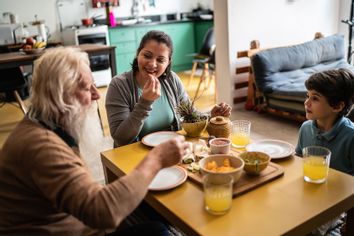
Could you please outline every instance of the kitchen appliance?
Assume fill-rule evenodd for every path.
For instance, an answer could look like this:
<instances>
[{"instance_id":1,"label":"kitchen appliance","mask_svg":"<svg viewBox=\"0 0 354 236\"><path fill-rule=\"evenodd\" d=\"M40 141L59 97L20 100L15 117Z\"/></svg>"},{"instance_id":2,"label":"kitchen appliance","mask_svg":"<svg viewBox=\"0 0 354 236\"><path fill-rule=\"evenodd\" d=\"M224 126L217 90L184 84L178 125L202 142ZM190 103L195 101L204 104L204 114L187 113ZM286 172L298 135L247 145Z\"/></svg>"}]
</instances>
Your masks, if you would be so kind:
<instances>
[{"instance_id":1,"label":"kitchen appliance","mask_svg":"<svg viewBox=\"0 0 354 236\"><path fill-rule=\"evenodd\" d=\"M89 27L85 26L74 26L66 28L62 32L62 37L64 45L69 45L90 44L94 44L109 45L108 27L105 25L93 25ZM90 64L94 80L97 87L106 86L110 83L112 77L111 72L109 57L109 55L96 55L89 57L90 61Z\"/></svg>"},{"instance_id":2,"label":"kitchen appliance","mask_svg":"<svg viewBox=\"0 0 354 236\"><path fill-rule=\"evenodd\" d=\"M0 24L0 45L9 45L14 44L16 43L16 39L15 30L17 29L22 25L18 24Z\"/></svg>"},{"instance_id":3,"label":"kitchen appliance","mask_svg":"<svg viewBox=\"0 0 354 236\"><path fill-rule=\"evenodd\" d=\"M37 19L37 15L35 15L35 21L29 23L31 24L31 25L36 27L37 29L37 41L41 41L46 42L48 38L49 33L49 29L46 25L45 27L45 21L43 20L39 20Z\"/></svg>"}]
</instances>

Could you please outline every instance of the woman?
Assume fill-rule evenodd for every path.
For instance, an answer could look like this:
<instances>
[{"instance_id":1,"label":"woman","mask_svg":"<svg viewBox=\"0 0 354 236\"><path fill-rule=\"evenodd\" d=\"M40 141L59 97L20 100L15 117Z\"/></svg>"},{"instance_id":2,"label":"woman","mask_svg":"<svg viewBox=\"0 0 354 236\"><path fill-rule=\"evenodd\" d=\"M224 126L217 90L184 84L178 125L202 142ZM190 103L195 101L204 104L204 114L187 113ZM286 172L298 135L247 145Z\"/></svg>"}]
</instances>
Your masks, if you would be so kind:
<instances>
[{"instance_id":1,"label":"woman","mask_svg":"<svg viewBox=\"0 0 354 236\"><path fill-rule=\"evenodd\" d=\"M181 101L188 101L189 97L184 89L181 81L177 75L171 71L171 60L173 52L173 47L171 39L168 35L161 31L150 31L144 35L141 41L135 58L131 70L113 78L108 89L106 99L106 108L110 128L110 132L115 142L115 146L122 146L141 139L145 135L156 131L165 130L180 130L179 117L174 110ZM213 116L219 115L226 116L230 116L231 111L231 107L224 102L213 108L211 114Z\"/></svg>"}]
</instances>

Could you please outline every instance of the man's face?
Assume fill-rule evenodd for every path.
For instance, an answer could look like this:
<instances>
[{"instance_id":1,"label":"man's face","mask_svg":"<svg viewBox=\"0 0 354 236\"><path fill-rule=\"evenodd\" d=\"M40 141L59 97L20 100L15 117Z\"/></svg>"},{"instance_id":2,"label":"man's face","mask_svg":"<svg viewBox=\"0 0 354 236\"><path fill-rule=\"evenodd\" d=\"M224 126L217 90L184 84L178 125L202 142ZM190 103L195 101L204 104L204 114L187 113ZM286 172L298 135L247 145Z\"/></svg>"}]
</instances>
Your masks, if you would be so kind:
<instances>
[{"instance_id":1,"label":"man's face","mask_svg":"<svg viewBox=\"0 0 354 236\"><path fill-rule=\"evenodd\" d=\"M98 91L93 82L92 74L90 69L87 65L83 65L80 70L81 77L80 78L79 83L76 89L75 94L77 99L79 103L85 107L89 107L91 105L92 101L96 100L100 98L100 95Z\"/></svg>"}]
</instances>

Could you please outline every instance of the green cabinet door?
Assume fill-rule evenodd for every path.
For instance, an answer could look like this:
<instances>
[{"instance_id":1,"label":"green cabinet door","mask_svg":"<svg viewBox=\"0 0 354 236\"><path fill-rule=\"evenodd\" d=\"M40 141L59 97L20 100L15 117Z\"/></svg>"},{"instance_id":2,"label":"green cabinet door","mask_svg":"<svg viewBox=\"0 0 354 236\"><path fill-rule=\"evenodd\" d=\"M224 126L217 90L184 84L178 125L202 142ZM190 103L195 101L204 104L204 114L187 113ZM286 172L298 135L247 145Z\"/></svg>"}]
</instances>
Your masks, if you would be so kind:
<instances>
[{"instance_id":1,"label":"green cabinet door","mask_svg":"<svg viewBox=\"0 0 354 236\"><path fill-rule=\"evenodd\" d=\"M134 58L136 50L136 41L135 28L120 28L116 27L118 28L113 28L109 29L109 33L110 41L111 45L116 46L115 52L116 54L116 63L117 73L120 74L131 69L131 64Z\"/></svg>"}]
</instances>

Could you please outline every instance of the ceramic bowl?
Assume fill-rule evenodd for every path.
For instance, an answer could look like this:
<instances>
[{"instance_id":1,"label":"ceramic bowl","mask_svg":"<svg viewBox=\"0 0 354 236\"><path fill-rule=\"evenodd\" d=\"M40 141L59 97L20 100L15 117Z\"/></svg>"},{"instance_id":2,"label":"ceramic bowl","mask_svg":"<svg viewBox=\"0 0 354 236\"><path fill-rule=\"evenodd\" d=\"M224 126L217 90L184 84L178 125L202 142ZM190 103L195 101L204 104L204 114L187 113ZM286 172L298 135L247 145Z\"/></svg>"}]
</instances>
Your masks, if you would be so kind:
<instances>
[{"instance_id":1,"label":"ceramic bowl","mask_svg":"<svg viewBox=\"0 0 354 236\"><path fill-rule=\"evenodd\" d=\"M243 160L245 162L244 169L246 173L254 175L257 175L267 167L269 163L271 158L270 157L268 154L261 152L244 152L239 155Z\"/></svg>"},{"instance_id":2,"label":"ceramic bowl","mask_svg":"<svg viewBox=\"0 0 354 236\"><path fill-rule=\"evenodd\" d=\"M227 154L230 152L231 142L229 139L225 138L216 138L209 141L210 149L212 154Z\"/></svg>"},{"instance_id":3,"label":"ceramic bowl","mask_svg":"<svg viewBox=\"0 0 354 236\"><path fill-rule=\"evenodd\" d=\"M217 176L224 175L231 175L233 178L234 183L235 183L240 179L244 166L244 161L240 158L232 155L222 154L217 154L215 155L211 155L200 160L199 163L200 168L202 175L208 174ZM218 172L210 170L207 169L207 164L212 162L215 161L216 165L219 167L223 166L224 164L225 159L228 159L230 163L230 166L234 168L233 170L222 172Z\"/></svg>"}]
</instances>

